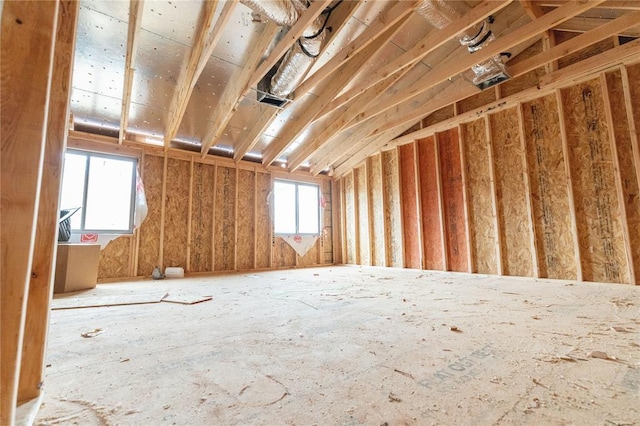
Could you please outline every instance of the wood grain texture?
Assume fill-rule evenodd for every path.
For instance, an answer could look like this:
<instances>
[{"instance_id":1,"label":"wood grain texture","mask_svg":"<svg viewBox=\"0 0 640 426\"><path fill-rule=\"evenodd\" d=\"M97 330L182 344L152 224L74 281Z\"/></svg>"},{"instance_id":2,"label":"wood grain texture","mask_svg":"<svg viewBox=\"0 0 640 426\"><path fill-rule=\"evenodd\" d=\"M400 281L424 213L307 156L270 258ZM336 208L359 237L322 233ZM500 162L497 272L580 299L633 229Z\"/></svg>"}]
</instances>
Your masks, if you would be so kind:
<instances>
[{"instance_id":1,"label":"wood grain texture","mask_svg":"<svg viewBox=\"0 0 640 426\"><path fill-rule=\"evenodd\" d=\"M101 250L98 268L98 279L117 278L123 278L130 277L130 272L129 268L131 252L131 235L123 235L111 241Z\"/></svg>"},{"instance_id":2,"label":"wood grain texture","mask_svg":"<svg viewBox=\"0 0 640 426\"><path fill-rule=\"evenodd\" d=\"M216 237L214 242L215 258L214 270L219 271L234 270L235 238L235 212L236 174L234 168L218 166L217 173L214 227Z\"/></svg>"},{"instance_id":3,"label":"wood grain texture","mask_svg":"<svg viewBox=\"0 0 640 426\"><path fill-rule=\"evenodd\" d=\"M533 271L531 247L529 243L531 230L527 218L527 203L522 160L523 156L518 131L518 120L517 111L513 108L489 116L492 130L494 153L494 160L499 221L501 228L503 263L503 271L505 275L526 276L533 276Z\"/></svg>"},{"instance_id":4,"label":"wood grain texture","mask_svg":"<svg viewBox=\"0 0 640 426\"><path fill-rule=\"evenodd\" d=\"M438 134L441 178L445 221L445 234L447 255L449 270L459 272L464 272L468 271L467 256L467 249L465 225L464 202L462 188L462 181L458 129L454 128Z\"/></svg>"},{"instance_id":5,"label":"wood grain texture","mask_svg":"<svg viewBox=\"0 0 640 426\"><path fill-rule=\"evenodd\" d=\"M193 193L191 223L190 260L189 271L198 272L213 271L212 256L213 210L213 202L215 191L215 184L214 179L215 165L194 162L193 179Z\"/></svg>"},{"instance_id":6,"label":"wood grain texture","mask_svg":"<svg viewBox=\"0 0 640 426\"><path fill-rule=\"evenodd\" d=\"M320 243L322 250L321 263L326 264L333 264L333 241L334 219L333 211L334 205L332 186L330 180L323 180L320 185L324 208L321 203L322 215L322 222L321 243Z\"/></svg>"},{"instance_id":7,"label":"wood grain texture","mask_svg":"<svg viewBox=\"0 0 640 426\"><path fill-rule=\"evenodd\" d=\"M484 91L480 91L474 95L457 102L457 110L459 114L474 110L480 107L495 101L496 99L494 90L486 90Z\"/></svg>"},{"instance_id":8,"label":"wood grain texture","mask_svg":"<svg viewBox=\"0 0 640 426\"><path fill-rule=\"evenodd\" d=\"M630 125L626 110L621 71L616 71L606 74L607 89L609 93L609 102L614 119L612 124L615 137L616 152L618 159L620 176L622 187L622 205L626 212L630 246L636 280L640 277L640 189L638 185L638 171L634 164L634 156L631 137L629 131Z\"/></svg>"},{"instance_id":9,"label":"wood grain texture","mask_svg":"<svg viewBox=\"0 0 640 426\"><path fill-rule=\"evenodd\" d=\"M187 268L187 253L188 237L187 233L189 192L188 191L190 179L190 163L187 161L169 158L167 164L165 207L164 235L163 252L163 267L178 267Z\"/></svg>"},{"instance_id":10,"label":"wood grain texture","mask_svg":"<svg viewBox=\"0 0 640 426\"><path fill-rule=\"evenodd\" d=\"M371 264L369 244L370 243L367 195L367 187L365 166L361 166L361 167L354 169L354 176L356 192L355 197L355 201L357 204L357 212L358 218L357 222L358 228L357 238L359 238L358 251L359 249L359 264L364 265L369 265Z\"/></svg>"},{"instance_id":11,"label":"wood grain texture","mask_svg":"<svg viewBox=\"0 0 640 426\"><path fill-rule=\"evenodd\" d=\"M283 238L279 237L275 237L273 252L273 262L275 268L291 268L296 266L296 252Z\"/></svg>"},{"instance_id":12,"label":"wood grain texture","mask_svg":"<svg viewBox=\"0 0 640 426\"><path fill-rule=\"evenodd\" d=\"M399 146L401 189L401 201L403 219L404 245L404 255L405 267L419 269L421 268L420 249L420 243L417 198L415 165L414 144L408 144Z\"/></svg>"},{"instance_id":13,"label":"wood grain texture","mask_svg":"<svg viewBox=\"0 0 640 426\"><path fill-rule=\"evenodd\" d=\"M255 252L254 239L255 195L256 189L254 185L254 179L255 171L243 170L239 170L238 179L238 204L237 221L236 225L238 229L237 242L237 270L248 270L254 268L254 254Z\"/></svg>"},{"instance_id":14,"label":"wood grain texture","mask_svg":"<svg viewBox=\"0 0 640 426\"><path fill-rule=\"evenodd\" d=\"M496 251L496 232L494 224L491 201L492 195L491 182L491 175L489 167L489 153L484 120L480 119L463 125L464 143L466 159L467 193L470 235L471 244L474 262L472 266L472 272L488 274L497 274Z\"/></svg>"},{"instance_id":15,"label":"wood grain texture","mask_svg":"<svg viewBox=\"0 0 640 426\"><path fill-rule=\"evenodd\" d=\"M385 248L384 225L384 211L382 191L383 191L382 184L381 155L376 153L370 160L368 171L368 180L369 200L371 201L372 217L371 231L372 245L372 265L377 266L385 266Z\"/></svg>"},{"instance_id":16,"label":"wood grain texture","mask_svg":"<svg viewBox=\"0 0 640 426\"><path fill-rule=\"evenodd\" d=\"M145 155L143 166L143 181L148 209L148 213L146 218L139 228L140 236L140 240L138 252L138 276L150 276L154 267L161 266L158 262L159 258L162 196L163 166L163 158L157 156Z\"/></svg>"},{"instance_id":17,"label":"wood grain texture","mask_svg":"<svg viewBox=\"0 0 640 426\"><path fill-rule=\"evenodd\" d=\"M545 67L541 67L514 78L510 79L499 86L502 97L507 97L529 88L534 87L537 85L539 77L545 74ZM516 64L540 53L543 51L543 44L541 39L524 50L518 55L510 60L508 64L512 66Z\"/></svg>"},{"instance_id":18,"label":"wood grain texture","mask_svg":"<svg viewBox=\"0 0 640 426\"><path fill-rule=\"evenodd\" d=\"M618 212L619 204L617 199L612 155L604 109L604 103L599 80L592 80L561 90L567 133L567 140L571 154L570 163L576 209L578 233L582 261L583 279L587 281L616 282L625 282L629 280L620 220Z\"/></svg>"},{"instance_id":19,"label":"wood grain texture","mask_svg":"<svg viewBox=\"0 0 640 426\"><path fill-rule=\"evenodd\" d=\"M271 258L272 243L271 234L272 225L269 211L268 196L271 191L271 182L270 175L265 173L257 173L257 185L256 194L257 198L256 225L256 268L270 268Z\"/></svg>"},{"instance_id":20,"label":"wood grain texture","mask_svg":"<svg viewBox=\"0 0 640 426\"><path fill-rule=\"evenodd\" d=\"M530 178L532 206L538 253L538 260L541 277L559 279L576 279L577 275L571 219L565 170L565 160L563 155L558 112L554 95L550 95L523 104L523 112L527 160Z\"/></svg>"},{"instance_id":21,"label":"wood grain texture","mask_svg":"<svg viewBox=\"0 0 640 426\"><path fill-rule=\"evenodd\" d=\"M425 264L425 269L434 270L444 270L444 262L442 249L443 243L441 233L441 227L439 209L439 192L437 184L437 173L434 137L430 137L417 141L418 156L419 186L421 193L422 221L423 225L423 249Z\"/></svg>"},{"instance_id":22,"label":"wood grain texture","mask_svg":"<svg viewBox=\"0 0 640 426\"><path fill-rule=\"evenodd\" d=\"M395 150L382 152L384 188L385 188L385 216L388 246L386 251L388 266L397 267L403 267L402 246L402 228L401 219L399 178L398 161L398 157Z\"/></svg>"},{"instance_id":23,"label":"wood grain texture","mask_svg":"<svg viewBox=\"0 0 640 426\"><path fill-rule=\"evenodd\" d=\"M356 264L356 230L355 207L354 178L352 172L343 178L344 186L343 190L345 195L345 211L346 255L345 263L350 264Z\"/></svg>"}]
</instances>

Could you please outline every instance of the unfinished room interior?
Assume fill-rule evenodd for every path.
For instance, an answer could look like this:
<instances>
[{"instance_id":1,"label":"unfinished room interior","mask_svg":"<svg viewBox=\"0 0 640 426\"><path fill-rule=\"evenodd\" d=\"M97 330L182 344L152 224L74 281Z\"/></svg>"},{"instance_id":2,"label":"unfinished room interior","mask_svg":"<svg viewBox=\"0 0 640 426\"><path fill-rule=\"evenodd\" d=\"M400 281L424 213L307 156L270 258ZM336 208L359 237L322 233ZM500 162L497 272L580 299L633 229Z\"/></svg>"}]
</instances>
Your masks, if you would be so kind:
<instances>
[{"instance_id":1,"label":"unfinished room interior","mask_svg":"<svg viewBox=\"0 0 640 426\"><path fill-rule=\"evenodd\" d=\"M80 0L24 1L1 0L1 425L491 425L514 424L640 425L640 0Z\"/></svg>"}]
</instances>

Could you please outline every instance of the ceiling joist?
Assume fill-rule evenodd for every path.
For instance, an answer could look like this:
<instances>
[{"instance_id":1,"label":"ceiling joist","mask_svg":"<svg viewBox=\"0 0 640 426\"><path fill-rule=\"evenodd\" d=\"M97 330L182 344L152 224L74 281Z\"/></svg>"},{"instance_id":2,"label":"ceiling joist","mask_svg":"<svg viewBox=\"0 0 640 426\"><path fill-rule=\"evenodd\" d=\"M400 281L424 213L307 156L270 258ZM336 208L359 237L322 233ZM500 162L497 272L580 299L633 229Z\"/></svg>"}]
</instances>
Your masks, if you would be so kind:
<instances>
[{"instance_id":1,"label":"ceiling joist","mask_svg":"<svg viewBox=\"0 0 640 426\"><path fill-rule=\"evenodd\" d=\"M124 82L122 104L121 109L120 126L118 139L118 143L122 144L127 131L129 114L132 92L133 81L135 70L135 60L137 49L143 12L142 14L144 0L130 0L127 47L125 62Z\"/></svg>"},{"instance_id":2,"label":"ceiling joist","mask_svg":"<svg viewBox=\"0 0 640 426\"><path fill-rule=\"evenodd\" d=\"M168 149L170 142L177 134L193 90L206 64L209 60L238 1L239 0L230 0L226 2L213 28L215 13L218 1L214 0L204 4L198 29L196 33L195 40L186 63L179 77L175 91L170 106L171 115L165 133L164 143L165 149Z\"/></svg>"}]
</instances>

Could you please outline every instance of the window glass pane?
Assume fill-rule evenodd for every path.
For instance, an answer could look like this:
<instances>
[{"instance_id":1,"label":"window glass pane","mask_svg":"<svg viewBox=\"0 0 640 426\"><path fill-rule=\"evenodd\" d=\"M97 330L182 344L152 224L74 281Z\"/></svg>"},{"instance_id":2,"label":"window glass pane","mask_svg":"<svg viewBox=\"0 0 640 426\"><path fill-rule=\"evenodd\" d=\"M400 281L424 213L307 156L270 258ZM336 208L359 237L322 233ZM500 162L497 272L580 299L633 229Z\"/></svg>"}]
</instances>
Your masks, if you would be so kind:
<instances>
[{"instance_id":1,"label":"window glass pane","mask_svg":"<svg viewBox=\"0 0 640 426\"><path fill-rule=\"evenodd\" d=\"M85 230L130 230L132 183L135 162L131 161L91 156L90 160L89 177L88 183L86 207Z\"/></svg>"},{"instance_id":2,"label":"window glass pane","mask_svg":"<svg viewBox=\"0 0 640 426\"><path fill-rule=\"evenodd\" d=\"M306 234L319 234L319 213L318 202L319 195L317 186L299 185L298 188L299 214L298 220L299 222L299 233Z\"/></svg>"},{"instance_id":3,"label":"window glass pane","mask_svg":"<svg viewBox=\"0 0 640 426\"><path fill-rule=\"evenodd\" d=\"M60 202L61 209L71 209L83 206L86 162L87 156L78 154L68 153L65 155L64 170L62 183L61 204ZM72 229L81 229L81 220L82 210L80 210L71 217L71 225Z\"/></svg>"},{"instance_id":4,"label":"window glass pane","mask_svg":"<svg viewBox=\"0 0 640 426\"><path fill-rule=\"evenodd\" d=\"M274 228L276 234L296 234L295 208L295 184L279 182L274 182Z\"/></svg>"}]
</instances>

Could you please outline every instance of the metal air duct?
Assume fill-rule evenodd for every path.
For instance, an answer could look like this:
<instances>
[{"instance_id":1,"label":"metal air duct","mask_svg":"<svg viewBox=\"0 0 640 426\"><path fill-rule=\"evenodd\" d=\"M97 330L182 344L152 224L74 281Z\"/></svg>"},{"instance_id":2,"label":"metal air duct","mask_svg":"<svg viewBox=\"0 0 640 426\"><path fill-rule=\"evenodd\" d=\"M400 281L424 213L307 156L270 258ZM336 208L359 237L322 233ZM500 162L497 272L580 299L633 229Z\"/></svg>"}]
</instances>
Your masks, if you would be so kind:
<instances>
[{"instance_id":1,"label":"metal air duct","mask_svg":"<svg viewBox=\"0 0 640 426\"><path fill-rule=\"evenodd\" d=\"M465 2L453 0L424 0L415 8L416 12L426 18L430 24L439 29L445 28L455 20L465 15L470 9ZM475 75L472 83L482 90L511 78L507 71L501 55L496 55L471 67ZM468 32L460 34L458 38L461 45L466 46L470 53L480 50L496 38L489 28L489 24L493 22L492 17L472 27Z\"/></svg>"},{"instance_id":2,"label":"metal air duct","mask_svg":"<svg viewBox=\"0 0 640 426\"><path fill-rule=\"evenodd\" d=\"M328 19L328 13L324 12L306 28L303 34L284 56L275 70L268 73L258 86L258 100L272 105L283 106L286 102L286 98L300 83L319 55L325 35L325 26ZM300 16L308 7L308 3L300 0L241 0L242 3L250 8L255 12L267 17L277 24L283 26L293 26Z\"/></svg>"}]
</instances>

